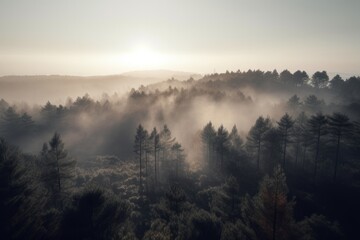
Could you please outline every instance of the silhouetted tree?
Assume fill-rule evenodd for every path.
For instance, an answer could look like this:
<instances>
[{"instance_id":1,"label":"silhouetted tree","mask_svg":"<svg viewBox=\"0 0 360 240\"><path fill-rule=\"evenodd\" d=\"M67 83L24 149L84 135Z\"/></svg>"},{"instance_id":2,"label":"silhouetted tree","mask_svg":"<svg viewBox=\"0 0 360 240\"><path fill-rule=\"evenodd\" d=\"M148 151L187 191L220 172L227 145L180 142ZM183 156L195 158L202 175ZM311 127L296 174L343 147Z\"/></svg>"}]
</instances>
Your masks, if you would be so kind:
<instances>
[{"instance_id":1,"label":"silhouetted tree","mask_svg":"<svg viewBox=\"0 0 360 240\"><path fill-rule=\"evenodd\" d=\"M264 178L261 182L258 194L253 198L253 202L248 205L249 209L244 211L251 215L247 217L250 221L255 223L255 232L258 239L294 239L296 227L296 223L293 217L293 209L295 202L287 200L288 189L286 183L286 177L279 165L274 170L272 177L266 176Z\"/></svg>"},{"instance_id":2,"label":"silhouetted tree","mask_svg":"<svg viewBox=\"0 0 360 240\"><path fill-rule=\"evenodd\" d=\"M321 110L321 108L324 104L324 101L320 100L314 95L310 95L305 99L304 104L304 106L305 108L313 113Z\"/></svg>"},{"instance_id":3,"label":"silhouetted tree","mask_svg":"<svg viewBox=\"0 0 360 240\"><path fill-rule=\"evenodd\" d=\"M238 131L236 125L234 125L229 135L229 140L230 148L237 151L240 151L242 147L243 143L243 141L238 133Z\"/></svg>"},{"instance_id":4,"label":"silhouetted tree","mask_svg":"<svg viewBox=\"0 0 360 240\"><path fill-rule=\"evenodd\" d=\"M326 129L327 121L326 117L323 114L319 113L318 114L311 116L308 122L309 126L309 130L315 139L315 149L314 168L314 179L316 179L318 163L319 155L321 144L321 137L325 135L327 133Z\"/></svg>"},{"instance_id":5,"label":"silhouetted tree","mask_svg":"<svg viewBox=\"0 0 360 240\"><path fill-rule=\"evenodd\" d=\"M309 77L307 73L304 71L296 70L298 71L294 72L293 77L294 84L299 87L305 85Z\"/></svg>"},{"instance_id":6,"label":"silhouetted tree","mask_svg":"<svg viewBox=\"0 0 360 240\"><path fill-rule=\"evenodd\" d=\"M341 76L337 74L337 75L334 76L330 82L330 88L333 89L338 90L336 91L341 91L345 83L345 82L341 77Z\"/></svg>"},{"instance_id":7,"label":"silhouetted tree","mask_svg":"<svg viewBox=\"0 0 360 240\"><path fill-rule=\"evenodd\" d=\"M333 177L335 181L336 180L338 164L340 156L340 150L341 142L342 138L346 137L347 133L348 135L351 127L351 124L348 117L346 115L339 113L333 113L333 115L328 117L329 132L331 136L335 139L336 143L336 151L334 167L334 173Z\"/></svg>"},{"instance_id":8,"label":"silhouetted tree","mask_svg":"<svg viewBox=\"0 0 360 240\"><path fill-rule=\"evenodd\" d=\"M21 122L19 114L17 113L13 107L8 107L6 111L2 114L1 123L1 134L8 139L13 140L18 137L20 136L21 132Z\"/></svg>"},{"instance_id":9,"label":"silhouetted tree","mask_svg":"<svg viewBox=\"0 0 360 240\"><path fill-rule=\"evenodd\" d=\"M283 138L281 133L278 128L271 127L264 135L263 138L263 144L262 151L264 156L263 158L264 166L267 171L271 172L277 164L281 164L283 147L284 146L283 142Z\"/></svg>"},{"instance_id":10,"label":"silhouetted tree","mask_svg":"<svg viewBox=\"0 0 360 240\"><path fill-rule=\"evenodd\" d=\"M293 75L290 71L286 70L285 70L281 72L280 75L280 82L284 83L285 84L289 85L293 83Z\"/></svg>"},{"instance_id":11,"label":"silhouetted tree","mask_svg":"<svg viewBox=\"0 0 360 240\"><path fill-rule=\"evenodd\" d=\"M26 113L23 113L20 118L19 120L20 122L20 129L23 134L28 134L33 132L34 130L34 121L33 121L31 116Z\"/></svg>"},{"instance_id":12,"label":"silhouetted tree","mask_svg":"<svg viewBox=\"0 0 360 240\"><path fill-rule=\"evenodd\" d=\"M179 171L182 171L184 167L185 156L183 152L184 152L184 150L181 145L177 141L172 147L171 149L173 153L174 157L175 167L175 172L176 180L178 180L179 175Z\"/></svg>"},{"instance_id":13,"label":"silhouetted tree","mask_svg":"<svg viewBox=\"0 0 360 240\"><path fill-rule=\"evenodd\" d=\"M216 136L216 132L211 122L209 122L204 128L201 134L202 140L204 144L205 144L207 149L208 165L211 165L212 152L214 151L214 147Z\"/></svg>"},{"instance_id":14,"label":"silhouetted tree","mask_svg":"<svg viewBox=\"0 0 360 240\"><path fill-rule=\"evenodd\" d=\"M158 153L160 149L160 137L158 133L156 128L155 127L151 133L150 138L151 139L154 158L154 171L155 175L154 178L155 182L155 186L157 185L158 175L158 164L157 159Z\"/></svg>"},{"instance_id":15,"label":"silhouetted tree","mask_svg":"<svg viewBox=\"0 0 360 240\"><path fill-rule=\"evenodd\" d=\"M4 139L0 138L0 234L2 239L34 239L41 236L37 236L40 226L38 219L40 209L38 207L42 199L35 199L33 195L34 191L32 187L32 179L27 178L26 169L21 164L22 156L18 149L8 144Z\"/></svg>"},{"instance_id":16,"label":"silhouetted tree","mask_svg":"<svg viewBox=\"0 0 360 240\"><path fill-rule=\"evenodd\" d=\"M66 192L68 191L71 186L71 181L75 174L75 166L76 162L72 159L67 156L67 152L64 148L64 144L59 134L56 131L52 138L49 142L50 149L47 154L46 160L43 177L44 175L44 180L49 187L48 189L52 196L52 200L55 206L63 210L63 202L66 196Z\"/></svg>"},{"instance_id":17,"label":"silhouetted tree","mask_svg":"<svg viewBox=\"0 0 360 240\"><path fill-rule=\"evenodd\" d=\"M291 111L296 112L300 107L302 103L301 102L299 97L296 94L294 95L288 100L287 104L287 108Z\"/></svg>"},{"instance_id":18,"label":"silhouetted tree","mask_svg":"<svg viewBox=\"0 0 360 240\"><path fill-rule=\"evenodd\" d=\"M225 153L226 153L228 141L229 134L227 130L221 125L218 129L216 137L216 149L218 153L220 156L220 170L223 170L224 158Z\"/></svg>"},{"instance_id":19,"label":"silhouetted tree","mask_svg":"<svg viewBox=\"0 0 360 240\"><path fill-rule=\"evenodd\" d=\"M302 146L303 148L307 147L307 143L303 142L306 133L307 123L308 120L307 117L304 112L301 112L297 117L294 122L294 125L292 129L294 142L295 154L295 166L297 166L299 156Z\"/></svg>"},{"instance_id":20,"label":"silhouetted tree","mask_svg":"<svg viewBox=\"0 0 360 240\"><path fill-rule=\"evenodd\" d=\"M164 176L166 172L166 168L170 167L169 166L169 159L168 159L170 151L172 146L175 141L175 138L172 137L170 129L168 128L166 124L165 124L162 130L159 135L160 137L160 148L162 152L162 163L161 161L162 175Z\"/></svg>"},{"instance_id":21,"label":"silhouetted tree","mask_svg":"<svg viewBox=\"0 0 360 240\"><path fill-rule=\"evenodd\" d=\"M146 131L142 126L141 124L140 124L137 129L135 137L134 146L134 151L138 158L139 162L139 190L141 193L143 189L142 178L142 163L143 153L145 153Z\"/></svg>"},{"instance_id":22,"label":"silhouetted tree","mask_svg":"<svg viewBox=\"0 0 360 240\"><path fill-rule=\"evenodd\" d=\"M312 85L316 88L325 88L327 86L329 79L329 78L326 71L323 71L321 72L318 71L314 73L311 80Z\"/></svg>"},{"instance_id":23,"label":"silhouetted tree","mask_svg":"<svg viewBox=\"0 0 360 240\"><path fill-rule=\"evenodd\" d=\"M260 162L261 148L263 143L263 139L266 132L270 129L272 125L270 120L271 119L267 118L266 119L261 116L256 120L256 121L255 125L250 129L247 139L248 140L248 144L251 148L255 148L257 153L257 167L258 171L260 167Z\"/></svg>"},{"instance_id":24,"label":"silhouetted tree","mask_svg":"<svg viewBox=\"0 0 360 240\"><path fill-rule=\"evenodd\" d=\"M291 133L290 132L294 124L294 122L292 118L286 113L280 120L281 121L277 122L280 133L282 138L283 146L283 167L285 170L286 157L286 153L287 145L290 140Z\"/></svg>"}]
</instances>

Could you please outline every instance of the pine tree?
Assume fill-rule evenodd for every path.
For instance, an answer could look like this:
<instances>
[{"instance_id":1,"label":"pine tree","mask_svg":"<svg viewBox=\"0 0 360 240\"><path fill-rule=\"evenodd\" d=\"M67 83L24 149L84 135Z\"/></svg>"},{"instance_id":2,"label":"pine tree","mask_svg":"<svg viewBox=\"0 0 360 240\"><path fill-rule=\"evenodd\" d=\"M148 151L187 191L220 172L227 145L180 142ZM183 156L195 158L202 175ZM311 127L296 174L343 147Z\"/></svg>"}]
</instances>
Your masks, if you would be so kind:
<instances>
[{"instance_id":1,"label":"pine tree","mask_svg":"<svg viewBox=\"0 0 360 240\"><path fill-rule=\"evenodd\" d=\"M21 135L21 131L20 126L21 125L20 116L15 110L13 107L8 107L1 117L2 127L1 125L0 133L8 140L13 140L13 139L18 137Z\"/></svg>"},{"instance_id":2,"label":"pine tree","mask_svg":"<svg viewBox=\"0 0 360 240\"><path fill-rule=\"evenodd\" d=\"M239 152L241 150L243 143L243 141L240 136L237 129L236 125L234 125L229 135L229 139L230 147L234 150Z\"/></svg>"},{"instance_id":3,"label":"pine tree","mask_svg":"<svg viewBox=\"0 0 360 240\"><path fill-rule=\"evenodd\" d=\"M142 192L142 162L143 154L145 151L146 132L142 126L141 124L140 124L137 129L135 137L134 147L134 151L138 158L139 164L139 191Z\"/></svg>"},{"instance_id":4,"label":"pine tree","mask_svg":"<svg viewBox=\"0 0 360 240\"><path fill-rule=\"evenodd\" d=\"M24 166L22 166L23 156L18 149L8 144L5 140L0 138L0 235L2 239L35 239L39 226L38 218L39 208L41 200L35 199L34 189L32 186L32 180L28 178Z\"/></svg>"},{"instance_id":5,"label":"pine tree","mask_svg":"<svg viewBox=\"0 0 360 240\"><path fill-rule=\"evenodd\" d=\"M319 113L318 114L311 116L311 117L308 122L309 128L310 133L315 137L315 149L314 168L314 180L316 180L318 163L319 156L321 144L321 137L328 133L327 132L326 126L327 128L327 121L326 117L323 114Z\"/></svg>"},{"instance_id":6,"label":"pine tree","mask_svg":"<svg viewBox=\"0 0 360 240\"><path fill-rule=\"evenodd\" d=\"M300 152L301 150L302 142L304 138L303 138L306 133L306 124L308 120L307 117L304 112L301 112L297 117L294 122L294 125L292 129L293 137L294 141L295 155L295 166L297 166ZM303 144L303 148L304 148L308 145L306 144L307 143ZM305 149L304 149L305 151L307 150Z\"/></svg>"},{"instance_id":7,"label":"pine tree","mask_svg":"<svg viewBox=\"0 0 360 240\"><path fill-rule=\"evenodd\" d=\"M156 128L154 128L150 136L152 148L152 152L154 156L154 174L155 172L154 178L155 182L155 186L157 185L158 177L158 158L157 160L158 153L160 149L160 137L158 133Z\"/></svg>"},{"instance_id":8,"label":"pine tree","mask_svg":"<svg viewBox=\"0 0 360 240\"><path fill-rule=\"evenodd\" d=\"M258 193L254 198L254 203L255 211L252 218L256 223L259 230L255 231L260 239L290 239L295 226L295 222L293 218L293 210L294 202L287 200L288 189L286 183L286 178L284 173L280 166L277 166L274 170L272 177L266 176L265 177L260 184L260 188Z\"/></svg>"},{"instance_id":9,"label":"pine tree","mask_svg":"<svg viewBox=\"0 0 360 240\"><path fill-rule=\"evenodd\" d=\"M177 181L179 177L179 171L183 170L184 166L185 156L183 152L184 152L184 150L181 145L177 141L172 147L171 149L173 153L174 157L175 165L175 176Z\"/></svg>"},{"instance_id":10,"label":"pine tree","mask_svg":"<svg viewBox=\"0 0 360 240\"><path fill-rule=\"evenodd\" d=\"M250 129L247 139L248 141L248 145L250 148L254 148L256 149L257 161L257 168L259 171L260 167L260 157L263 143L263 139L266 133L271 127L272 126L271 122L269 118L264 119L261 115L256 121L255 125Z\"/></svg>"},{"instance_id":11,"label":"pine tree","mask_svg":"<svg viewBox=\"0 0 360 240\"><path fill-rule=\"evenodd\" d=\"M44 172L43 176L49 187L48 189L52 196L52 200L55 206L63 210L64 200L68 191L71 187L72 183L71 182L75 174L75 167L76 161L68 157L67 151L64 148L64 144L59 134L56 131L49 143L50 148L46 156L46 160Z\"/></svg>"},{"instance_id":12,"label":"pine tree","mask_svg":"<svg viewBox=\"0 0 360 240\"><path fill-rule=\"evenodd\" d=\"M336 142L336 151L334 167L334 173L333 177L335 181L336 180L338 164L340 156L340 148L342 139L348 135L350 131L352 125L349 120L349 119L346 115L339 113L333 113L333 115L328 117L329 132Z\"/></svg>"},{"instance_id":13,"label":"pine tree","mask_svg":"<svg viewBox=\"0 0 360 240\"><path fill-rule=\"evenodd\" d=\"M211 164L212 154L211 154L214 150L215 139L216 137L216 132L211 122L209 122L204 128L201 134L202 140L207 149L207 153L208 165L210 166Z\"/></svg>"},{"instance_id":14,"label":"pine tree","mask_svg":"<svg viewBox=\"0 0 360 240\"><path fill-rule=\"evenodd\" d=\"M170 151L172 146L175 141L175 138L172 137L170 129L168 128L166 124L165 124L162 130L159 135L160 137L160 148L162 152L162 158L161 165L162 175L159 174L159 176L164 176L167 172L168 174L169 163L169 159L168 159Z\"/></svg>"},{"instance_id":15,"label":"pine tree","mask_svg":"<svg viewBox=\"0 0 360 240\"><path fill-rule=\"evenodd\" d=\"M280 133L282 138L283 144L283 167L285 170L287 144L290 140L291 133L290 132L290 131L294 124L294 122L290 116L286 113L280 120L281 121L277 122Z\"/></svg>"},{"instance_id":16,"label":"pine tree","mask_svg":"<svg viewBox=\"0 0 360 240\"><path fill-rule=\"evenodd\" d=\"M224 156L227 150L228 144L228 140L229 134L227 130L221 125L218 129L216 137L216 149L218 153L220 156L220 170L223 170L224 158Z\"/></svg>"}]
</instances>

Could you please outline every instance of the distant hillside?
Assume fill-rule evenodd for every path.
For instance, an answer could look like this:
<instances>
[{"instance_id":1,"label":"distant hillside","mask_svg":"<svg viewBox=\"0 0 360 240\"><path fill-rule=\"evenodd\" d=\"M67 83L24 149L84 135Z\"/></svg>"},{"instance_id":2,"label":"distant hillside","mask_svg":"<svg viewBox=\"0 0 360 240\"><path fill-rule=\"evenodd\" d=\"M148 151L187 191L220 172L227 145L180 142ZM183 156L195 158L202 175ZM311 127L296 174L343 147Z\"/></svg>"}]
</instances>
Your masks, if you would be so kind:
<instances>
[{"instance_id":1,"label":"distant hillside","mask_svg":"<svg viewBox=\"0 0 360 240\"><path fill-rule=\"evenodd\" d=\"M48 100L54 103L63 103L68 97L75 98L83 95L87 93L94 98L99 97L104 93L111 95L115 93L122 94L128 91L132 88L137 88L142 85L148 85L174 78L181 80L189 79L190 77L197 78L202 76L192 73L180 72L164 70L159 71L143 71L129 72L118 75L96 76L86 76L88 77L76 76L48 75L30 76L6 76L0 77L0 98L6 99L9 102L22 102L42 104Z\"/></svg>"}]
</instances>

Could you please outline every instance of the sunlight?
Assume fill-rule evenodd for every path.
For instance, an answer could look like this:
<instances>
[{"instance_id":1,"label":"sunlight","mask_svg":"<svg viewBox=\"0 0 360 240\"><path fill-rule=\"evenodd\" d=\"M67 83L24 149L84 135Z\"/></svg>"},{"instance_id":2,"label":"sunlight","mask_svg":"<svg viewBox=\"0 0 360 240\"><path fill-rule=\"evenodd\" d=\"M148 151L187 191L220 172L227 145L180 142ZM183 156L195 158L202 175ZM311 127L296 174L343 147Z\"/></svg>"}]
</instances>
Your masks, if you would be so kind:
<instances>
[{"instance_id":1,"label":"sunlight","mask_svg":"<svg viewBox=\"0 0 360 240\"><path fill-rule=\"evenodd\" d=\"M140 45L133 48L133 50L127 53L121 55L115 58L113 61L115 61L114 63L120 64L124 67L134 69L148 69L159 68L164 67L164 65L167 61L168 57L156 51L149 47L144 45Z\"/></svg>"}]
</instances>

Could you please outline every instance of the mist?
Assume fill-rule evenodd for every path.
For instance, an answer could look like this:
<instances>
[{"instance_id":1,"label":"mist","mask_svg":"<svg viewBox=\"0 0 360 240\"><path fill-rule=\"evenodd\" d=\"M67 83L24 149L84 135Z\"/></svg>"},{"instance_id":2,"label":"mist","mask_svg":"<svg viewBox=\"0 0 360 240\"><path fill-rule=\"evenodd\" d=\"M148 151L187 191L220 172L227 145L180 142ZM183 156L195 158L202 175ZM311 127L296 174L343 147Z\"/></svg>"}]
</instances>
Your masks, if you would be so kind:
<instances>
[{"instance_id":1,"label":"mist","mask_svg":"<svg viewBox=\"0 0 360 240\"><path fill-rule=\"evenodd\" d=\"M180 220L181 224L195 224L188 221L197 217L191 211L213 218L214 240L225 234L225 227L232 223L231 216L237 219L236 232L249 224L244 221L249 216L239 210L248 202L267 201L261 197L262 186L279 174L288 178L280 181L284 188L289 185L290 193L282 192L288 204L294 204L290 198L297 196L297 205L290 213L297 229L306 236L334 234L335 239L353 235L355 222L347 223L347 217L356 218L346 207L346 216L317 208L317 204L326 204L315 197L336 195L340 188L347 187L346 194L357 193L356 177L360 170L356 162L359 156L358 141L359 102L360 77L353 77L343 80L339 75L330 80L325 71L318 71L310 78L305 71L290 72L286 69L280 73L248 70L200 76L192 73L160 72L141 72L112 76L87 77L55 76L10 76L1 78L0 131L6 155L18 151L19 165L32 170L23 175L38 187L31 199L36 200L41 193L54 194L59 197L46 197L28 210L42 213L37 217L39 222L28 225L31 234L53 238L57 234L73 236L75 230L62 222L71 211L76 211L83 198L94 194L108 200L115 198L120 200L115 206L128 209L122 213L126 221L116 228L122 236L126 236L124 229L135 239L145 239L150 234L159 234L150 224L161 220L168 224L174 224L173 220L156 215L163 211L168 211L169 216L178 217L179 212L190 217ZM341 166L335 165L335 176L333 160L339 161L339 151L334 137L338 136L333 123L338 118L343 119L343 138L337 141L341 146ZM43 230L44 219L50 215L59 210L59 216L53 220L60 230ZM183 230L172 230L170 240L177 234L183 234L185 239L191 239L194 233ZM256 218L251 221L262 235L266 233L263 227ZM56 175L64 188L57 188L45 179L55 180ZM57 158L61 172L59 176L52 170ZM315 119L324 119L323 125L314 125ZM143 208L150 208L157 213L148 215ZM139 218L148 223L143 226L136 222ZM173 208L172 201L180 201L178 207ZM11 150L6 144L16 146L18 150ZM319 225L325 225L325 230L318 230ZM231 198L235 205L226 203ZM40 211L38 206L49 210ZM108 223L115 224L111 217ZM310 201L307 194L314 197ZM248 211L256 211L248 206Z\"/></svg>"}]
</instances>

